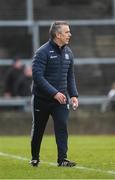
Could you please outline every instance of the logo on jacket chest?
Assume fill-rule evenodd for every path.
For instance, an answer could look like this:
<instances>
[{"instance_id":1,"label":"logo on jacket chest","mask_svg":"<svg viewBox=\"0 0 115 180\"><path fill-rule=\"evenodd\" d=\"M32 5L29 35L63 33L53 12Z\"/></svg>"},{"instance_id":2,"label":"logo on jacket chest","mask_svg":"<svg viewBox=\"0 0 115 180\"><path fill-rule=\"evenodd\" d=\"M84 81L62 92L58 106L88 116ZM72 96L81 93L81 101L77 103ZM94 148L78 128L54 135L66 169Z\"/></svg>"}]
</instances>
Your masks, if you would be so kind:
<instances>
[{"instance_id":1,"label":"logo on jacket chest","mask_svg":"<svg viewBox=\"0 0 115 180\"><path fill-rule=\"evenodd\" d=\"M69 56L66 52L65 55L65 59L69 59Z\"/></svg>"},{"instance_id":2,"label":"logo on jacket chest","mask_svg":"<svg viewBox=\"0 0 115 180\"><path fill-rule=\"evenodd\" d=\"M57 58L57 55L52 55L51 54L50 59L54 59Z\"/></svg>"},{"instance_id":3,"label":"logo on jacket chest","mask_svg":"<svg viewBox=\"0 0 115 180\"><path fill-rule=\"evenodd\" d=\"M53 50L48 51L50 52L50 59L54 59L58 57Z\"/></svg>"},{"instance_id":4,"label":"logo on jacket chest","mask_svg":"<svg viewBox=\"0 0 115 180\"><path fill-rule=\"evenodd\" d=\"M54 51L50 51L50 59L57 59L58 57L58 56ZM65 54L60 55L60 58L63 58L67 60L69 59L69 54L67 53L63 53Z\"/></svg>"}]
</instances>

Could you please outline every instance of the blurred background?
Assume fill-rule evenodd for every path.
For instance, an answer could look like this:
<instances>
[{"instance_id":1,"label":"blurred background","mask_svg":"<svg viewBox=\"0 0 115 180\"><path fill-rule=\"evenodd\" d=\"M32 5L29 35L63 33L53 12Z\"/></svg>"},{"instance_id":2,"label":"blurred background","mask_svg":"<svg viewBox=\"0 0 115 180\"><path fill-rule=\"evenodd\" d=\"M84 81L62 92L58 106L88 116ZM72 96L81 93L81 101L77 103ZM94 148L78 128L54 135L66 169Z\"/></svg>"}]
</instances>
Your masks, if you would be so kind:
<instances>
[{"instance_id":1,"label":"blurred background","mask_svg":"<svg viewBox=\"0 0 115 180\"><path fill-rule=\"evenodd\" d=\"M22 0L0 0L0 135L14 135L30 134L32 117L31 114L31 94L30 90L31 82L31 63L33 55L37 48L48 40L48 33L50 24L55 20L66 20L69 22L71 29L72 37L70 45L75 57L75 73L79 94L79 108L75 112L71 110L69 124L69 130L71 134L115 134L115 63L115 0ZM46 134L49 134L53 133L53 126L52 121L50 118L46 130ZM110 91L112 88L112 94Z\"/></svg>"}]
</instances>

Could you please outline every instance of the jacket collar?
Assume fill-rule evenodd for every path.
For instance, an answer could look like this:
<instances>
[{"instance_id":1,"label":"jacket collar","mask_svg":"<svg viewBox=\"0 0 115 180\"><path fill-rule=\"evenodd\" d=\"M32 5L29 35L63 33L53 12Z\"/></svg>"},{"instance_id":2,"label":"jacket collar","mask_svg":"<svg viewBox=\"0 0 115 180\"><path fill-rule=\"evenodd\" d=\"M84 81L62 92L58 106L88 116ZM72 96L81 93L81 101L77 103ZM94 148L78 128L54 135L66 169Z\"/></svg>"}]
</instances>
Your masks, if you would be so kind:
<instances>
[{"instance_id":1,"label":"jacket collar","mask_svg":"<svg viewBox=\"0 0 115 180\"><path fill-rule=\"evenodd\" d=\"M57 49L61 51L62 50L63 50L66 45L64 45L60 48L54 41L50 39L49 41L52 46Z\"/></svg>"}]
</instances>

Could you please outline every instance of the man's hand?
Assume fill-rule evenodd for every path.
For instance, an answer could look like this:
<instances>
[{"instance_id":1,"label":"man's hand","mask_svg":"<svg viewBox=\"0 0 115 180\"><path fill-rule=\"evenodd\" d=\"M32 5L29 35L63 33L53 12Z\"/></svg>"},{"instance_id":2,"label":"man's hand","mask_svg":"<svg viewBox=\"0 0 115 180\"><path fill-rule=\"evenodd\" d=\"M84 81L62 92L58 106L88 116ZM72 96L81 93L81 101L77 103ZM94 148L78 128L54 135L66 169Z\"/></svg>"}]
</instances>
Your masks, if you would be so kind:
<instances>
[{"instance_id":1,"label":"man's hand","mask_svg":"<svg viewBox=\"0 0 115 180\"><path fill-rule=\"evenodd\" d=\"M58 92L54 97L54 99L55 99L61 104L66 104L67 98L66 100L66 96L62 93Z\"/></svg>"},{"instance_id":2,"label":"man's hand","mask_svg":"<svg viewBox=\"0 0 115 180\"><path fill-rule=\"evenodd\" d=\"M72 97L70 102L72 106L74 106L78 107L79 104L78 99L79 98L73 97Z\"/></svg>"}]
</instances>

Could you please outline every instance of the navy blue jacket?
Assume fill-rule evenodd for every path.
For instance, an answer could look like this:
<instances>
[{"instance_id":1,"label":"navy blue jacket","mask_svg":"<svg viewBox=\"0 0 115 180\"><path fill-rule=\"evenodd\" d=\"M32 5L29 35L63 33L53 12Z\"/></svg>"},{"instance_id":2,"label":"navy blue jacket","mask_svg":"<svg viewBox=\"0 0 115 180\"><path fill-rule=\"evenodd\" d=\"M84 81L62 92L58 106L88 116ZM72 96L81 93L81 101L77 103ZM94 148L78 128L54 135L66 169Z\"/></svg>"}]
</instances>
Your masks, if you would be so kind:
<instances>
[{"instance_id":1,"label":"navy blue jacket","mask_svg":"<svg viewBox=\"0 0 115 180\"><path fill-rule=\"evenodd\" d=\"M68 46L64 46L61 48L55 43L52 41L50 40L47 42L37 50L33 59L32 64L33 84L32 89L32 93L36 95L41 98L47 99L51 99L57 92L65 93L63 94L68 95L71 97L76 96L74 97L78 97L78 94L76 86L75 81L73 66L73 55L69 47Z\"/></svg>"}]
</instances>

